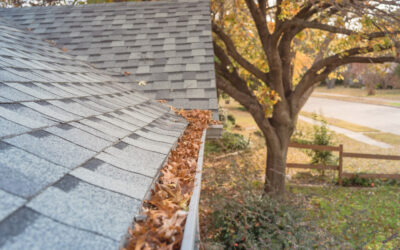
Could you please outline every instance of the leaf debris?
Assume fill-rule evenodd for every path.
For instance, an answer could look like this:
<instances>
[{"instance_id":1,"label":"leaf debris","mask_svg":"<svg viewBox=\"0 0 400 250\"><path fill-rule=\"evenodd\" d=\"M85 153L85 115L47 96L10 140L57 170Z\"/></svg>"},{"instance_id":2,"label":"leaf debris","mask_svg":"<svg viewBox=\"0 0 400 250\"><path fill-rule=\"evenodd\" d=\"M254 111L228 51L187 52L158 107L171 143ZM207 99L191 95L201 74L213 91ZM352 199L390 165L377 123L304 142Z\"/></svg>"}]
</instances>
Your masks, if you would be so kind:
<instances>
[{"instance_id":1,"label":"leaf debris","mask_svg":"<svg viewBox=\"0 0 400 250\"><path fill-rule=\"evenodd\" d=\"M180 138L176 149L171 152L168 162L161 171L160 177L152 191L151 198L144 202L142 220L138 220L135 225L134 229L129 232L131 237L126 249L128 250L157 249L179 249L183 236L184 227L187 215L188 207L192 193L197 165L197 160L200 147L203 130L207 128L209 124L216 122L211 120L212 115L211 111L197 110L178 110L171 108L178 114L184 117L189 123L182 137Z\"/></svg>"}]
</instances>

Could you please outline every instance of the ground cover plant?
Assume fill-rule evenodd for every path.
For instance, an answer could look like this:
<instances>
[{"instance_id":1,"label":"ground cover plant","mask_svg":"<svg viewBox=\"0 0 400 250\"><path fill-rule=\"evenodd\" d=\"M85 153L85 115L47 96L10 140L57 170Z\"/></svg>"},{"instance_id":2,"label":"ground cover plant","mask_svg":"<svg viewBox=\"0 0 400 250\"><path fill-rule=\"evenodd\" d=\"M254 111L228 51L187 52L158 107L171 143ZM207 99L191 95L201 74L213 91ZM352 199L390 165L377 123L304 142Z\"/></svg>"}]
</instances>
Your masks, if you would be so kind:
<instances>
[{"instance_id":1,"label":"ground cover plant","mask_svg":"<svg viewBox=\"0 0 400 250\"><path fill-rule=\"evenodd\" d=\"M268 200L264 205L259 199L258 193L263 187L263 179L265 158L263 138L255 126L250 114L238 109L239 105L232 100L229 104L222 105L229 113L235 117L238 127L234 127L231 132L242 134L246 138L251 137L251 143L248 150L242 151L236 155L217 152L212 153L206 157L204 166L200 214L203 248L208 249L259 249L255 237L249 235L242 229L237 230L241 237L233 232L222 235L223 230L234 229L240 225L247 225L242 221L249 221L259 214L273 214L283 222L285 217L281 218L282 213L292 217L293 221L285 222L290 227L299 221L314 223L314 229L320 235L321 245L328 249L397 249L399 245L400 220L399 201L400 188L397 182L391 181L369 180L349 180L349 187L337 187L334 181L330 178L320 178L320 174L315 171L290 169L286 172L289 180L288 190L290 195L288 199L294 203L280 203L288 207L286 211L278 205L275 209L270 209ZM400 168L397 162L351 159L345 159L345 170L349 172L378 172L385 171L393 173L400 173ZM397 154L400 148L383 149L358 142L340 134L334 134L334 140L335 144L343 143L347 151L358 152L389 154ZM288 155L288 162L309 163L312 158L300 149L290 149ZM313 140L313 125L300 121L297 128L306 140ZM250 234L255 228L255 223L247 223ZM282 237L284 228L275 229ZM287 240L296 241L289 237L285 237L283 241ZM361 186L354 187L356 183L361 181ZM305 235L307 240L314 235ZM245 236L246 241L240 241ZM292 210L293 206L297 208Z\"/></svg>"},{"instance_id":2,"label":"ground cover plant","mask_svg":"<svg viewBox=\"0 0 400 250\"><path fill-rule=\"evenodd\" d=\"M329 248L339 248L340 243L306 217L305 213L304 200L300 197L294 197L288 201L278 201L263 195L263 165L259 163L259 158L253 152L260 149L251 144L251 150L243 151L238 155L231 155L221 158L222 154L215 152L207 157L203 170L202 194L200 211L203 249L306 249L322 247Z\"/></svg>"},{"instance_id":3,"label":"ground cover plant","mask_svg":"<svg viewBox=\"0 0 400 250\"><path fill-rule=\"evenodd\" d=\"M360 188L338 187L294 187L290 190L295 193L304 195L309 201L309 218L314 221L321 227L327 230L338 239L348 242L352 249L399 249L400 245L400 188L393 186L382 186L377 188Z\"/></svg>"}]
</instances>

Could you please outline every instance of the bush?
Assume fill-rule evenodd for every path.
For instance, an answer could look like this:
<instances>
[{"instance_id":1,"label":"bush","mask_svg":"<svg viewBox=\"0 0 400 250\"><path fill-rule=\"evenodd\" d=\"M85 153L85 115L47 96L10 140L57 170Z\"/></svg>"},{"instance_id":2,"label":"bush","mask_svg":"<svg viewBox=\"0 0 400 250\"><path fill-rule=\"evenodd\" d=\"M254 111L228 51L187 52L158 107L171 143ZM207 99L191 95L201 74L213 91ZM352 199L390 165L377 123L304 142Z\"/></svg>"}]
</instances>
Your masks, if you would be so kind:
<instances>
[{"instance_id":1,"label":"bush","mask_svg":"<svg viewBox=\"0 0 400 250\"><path fill-rule=\"evenodd\" d=\"M234 116L230 114L227 116L227 120L230 122L231 122L232 125L235 125L236 124L236 120Z\"/></svg>"},{"instance_id":2,"label":"bush","mask_svg":"<svg viewBox=\"0 0 400 250\"><path fill-rule=\"evenodd\" d=\"M327 123L326 120L321 117L320 118L315 114L313 114L313 119L320 122L320 125L314 125L313 128L314 132L313 137L312 144L328 146L333 144L332 141L333 135L329 131L327 127ZM324 164L326 165L333 162L332 157L333 159L333 155L331 151L327 151L313 150L311 154L312 158L312 160L311 160L313 164Z\"/></svg>"},{"instance_id":3,"label":"bush","mask_svg":"<svg viewBox=\"0 0 400 250\"><path fill-rule=\"evenodd\" d=\"M243 200L238 200L228 199L222 208L216 211L212 214L213 224L216 233L213 240L222 244L224 249L298 249L329 248L328 245L332 246L334 241L326 236L324 232L315 227L309 222L305 221L303 212L296 207L282 202L278 202L268 197L250 193L244 196Z\"/></svg>"},{"instance_id":4,"label":"bush","mask_svg":"<svg viewBox=\"0 0 400 250\"><path fill-rule=\"evenodd\" d=\"M231 152L240 150L244 150L248 148L250 143L250 139L246 139L243 135L226 131L224 131L221 139L206 141L205 150L206 155L213 152L215 153L226 152Z\"/></svg>"},{"instance_id":5,"label":"bush","mask_svg":"<svg viewBox=\"0 0 400 250\"><path fill-rule=\"evenodd\" d=\"M343 179L343 186L355 186L370 187L375 185L375 184L373 180L369 178L361 178L361 177L357 175L350 178L347 178Z\"/></svg>"},{"instance_id":6,"label":"bush","mask_svg":"<svg viewBox=\"0 0 400 250\"><path fill-rule=\"evenodd\" d=\"M237 107L238 110L243 111L247 111L247 109L243 106L239 105L241 106Z\"/></svg>"},{"instance_id":7,"label":"bush","mask_svg":"<svg viewBox=\"0 0 400 250\"><path fill-rule=\"evenodd\" d=\"M253 132L256 136L261 137L263 137L264 136L262 132L260 131L262 130L258 130L254 132Z\"/></svg>"},{"instance_id":8,"label":"bush","mask_svg":"<svg viewBox=\"0 0 400 250\"><path fill-rule=\"evenodd\" d=\"M355 186L366 187L385 186L400 186L400 182L399 180L389 179L385 180L368 178L363 178L358 175L362 173L359 173L354 176L350 178L343 179L343 186Z\"/></svg>"}]
</instances>

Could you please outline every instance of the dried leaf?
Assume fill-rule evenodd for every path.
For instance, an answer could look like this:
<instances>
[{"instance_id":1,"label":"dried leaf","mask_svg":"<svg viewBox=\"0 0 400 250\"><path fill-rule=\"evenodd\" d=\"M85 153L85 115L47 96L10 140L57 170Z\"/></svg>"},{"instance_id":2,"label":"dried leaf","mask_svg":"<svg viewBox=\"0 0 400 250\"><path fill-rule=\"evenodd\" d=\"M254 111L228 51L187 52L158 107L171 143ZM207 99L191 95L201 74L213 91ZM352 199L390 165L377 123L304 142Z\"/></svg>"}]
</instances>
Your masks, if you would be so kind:
<instances>
[{"instance_id":1,"label":"dried leaf","mask_svg":"<svg viewBox=\"0 0 400 250\"><path fill-rule=\"evenodd\" d=\"M131 237L127 250L137 249L179 249L183 236L183 229L187 214L188 207L192 193L194 182L194 177L196 173L198 152L199 152L203 131L211 122L212 115L210 111L196 110L187 111L170 108L188 120L189 124L183 135L179 140L177 148L171 152L168 163L163 168L159 179L155 186L150 199L144 203L143 211L145 219L136 223L134 229L131 233Z\"/></svg>"}]
</instances>

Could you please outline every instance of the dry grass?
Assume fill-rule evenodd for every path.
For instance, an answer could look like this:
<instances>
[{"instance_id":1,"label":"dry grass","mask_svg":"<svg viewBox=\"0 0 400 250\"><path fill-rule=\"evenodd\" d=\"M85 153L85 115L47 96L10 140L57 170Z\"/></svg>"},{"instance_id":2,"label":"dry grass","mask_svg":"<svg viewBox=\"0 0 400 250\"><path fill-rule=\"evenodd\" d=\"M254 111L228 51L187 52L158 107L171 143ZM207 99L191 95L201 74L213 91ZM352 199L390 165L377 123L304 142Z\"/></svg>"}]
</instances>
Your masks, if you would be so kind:
<instances>
[{"instance_id":1,"label":"dry grass","mask_svg":"<svg viewBox=\"0 0 400 250\"><path fill-rule=\"evenodd\" d=\"M340 101L355 102L360 103L377 105L393 107L399 107L400 105L400 103L395 103L388 101L384 100L380 100L370 99L359 97L355 97L337 96L333 96L321 95L317 93L313 94L314 97L318 97L328 99L338 100Z\"/></svg>"},{"instance_id":2,"label":"dry grass","mask_svg":"<svg viewBox=\"0 0 400 250\"><path fill-rule=\"evenodd\" d=\"M371 128L363 126L345 121L339 119L327 117L324 116L323 119L326 120L327 123L334 126L346 129L356 132L379 132L378 130ZM300 111L302 112L300 114L304 116L309 118L313 118L313 113L304 111Z\"/></svg>"},{"instance_id":3,"label":"dry grass","mask_svg":"<svg viewBox=\"0 0 400 250\"><path fill-rule=\"evenodd\" d=\"M400 145L400 136L395 134L382 132L378 132L376 133L365 133L365 135L370 137L376 140L380 141L393 145Z\"/></svg>"},{"instance_id":4,"label":"dry grass","mask_svg":"<svg viewBox=\"0 0 400 250\"><path fill-rule=\"evenodd\" d=\"M325 87L317 87L314 93L328 93L346 95L356 97L378 98L387 99L388 101L392 100L399 100L400 102L400 89L391 89L393 90L386 89L380 90L376 90L376 94L373 96L369 96L367 95L367 91L365 88L364 90L357 88L346 88L342 86L336 86L336 87L332 89L328 89Z\"/></svg>"}]
</instances>

